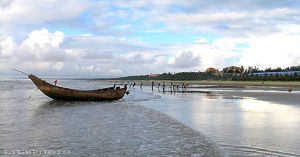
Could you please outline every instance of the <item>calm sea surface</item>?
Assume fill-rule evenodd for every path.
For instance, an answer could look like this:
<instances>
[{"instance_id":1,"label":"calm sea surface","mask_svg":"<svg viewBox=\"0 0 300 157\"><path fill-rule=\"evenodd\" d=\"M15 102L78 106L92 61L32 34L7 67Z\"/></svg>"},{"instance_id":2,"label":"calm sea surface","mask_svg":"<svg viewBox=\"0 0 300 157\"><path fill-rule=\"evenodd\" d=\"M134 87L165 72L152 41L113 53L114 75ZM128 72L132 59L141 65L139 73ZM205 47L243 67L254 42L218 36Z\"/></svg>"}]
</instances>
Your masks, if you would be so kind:
<instances>
[{"instance_id":1,"label":"calm sea surface","mask_svg":"<svg viewBox=\"0 0 300 157\"><path fill-rule=\"evenodd\" d=\"M54 101L39 92L29 79L0 79L0 155L17 156L22 153L31 156L49 155L53 154L67 156L189 156L222 156L226 155L233 156L300 156L300 106L279 104L254 99L195 92L183 93L179 92L159 91L155 88L153 92L149 86L145 86L141 90L138 86L131 90L131 94L118 101L108 102L80 102ZM58 85L80 89L95 89L110 86L110 83L81 80L61 80ZM34 93L36 93L28 100L22 101ZM209 88L204 90L209 91Z\"/></svg>"},{"instance_id":2,"label":"calm sea surface","mask_svg":"<svg viewBox=\"0 0 300 157\"><path fill-rule=\"evenodd\" d=\"M150 100L159 99L162 97L154 94L141 92L134 92L120 100L103 102L88 102L54 101L47 97L38 90L35 94L36 88L30 80L26 79L1 79L0 84L0 156L21 156L19 155L31 156L122 156L225 156L224 151L212 141L198 131L187 126L162 113L144 106L140 103ZM109 86L112 84L100 82L81 80L59 80L59 85L66 87L70 87L80 89L95 89ZM29 100L22 101L31 95L35 93ZM48 80L50 83L54 80Z\"/></svg>"}]
</instances>

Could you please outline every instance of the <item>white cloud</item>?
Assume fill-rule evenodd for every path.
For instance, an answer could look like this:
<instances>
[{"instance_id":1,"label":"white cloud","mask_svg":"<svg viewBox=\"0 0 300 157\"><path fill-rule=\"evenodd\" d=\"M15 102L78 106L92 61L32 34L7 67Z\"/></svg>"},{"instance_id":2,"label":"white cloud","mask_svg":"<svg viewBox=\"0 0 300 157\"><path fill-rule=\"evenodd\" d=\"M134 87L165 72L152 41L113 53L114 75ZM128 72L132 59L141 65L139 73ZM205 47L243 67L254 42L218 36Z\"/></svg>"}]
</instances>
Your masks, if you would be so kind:
<instances>
[{"instance_id":1,"label":"white cloud","mask_svg":"<svg viewBox=\"0 0 300 157\"><path fill-rule=\"evenodd\" d=\"M67 0L63 1L53 0L30 0L24 1L22 0L6 1L1 2L0 17L1 24L0 30L11 30L10 32L18 31L22 32L32 30L32 26L37 26L35 28L42 26L59 26L63 28L69 27L78 29L81 28L87 29L89 33L100 33L113 35L128 34L133 34L138 29L146 32L159 30L170 32L186 30L193 32L211 32L229 36L246 36L260 34L269 34L279 30L275 26L279 24L291 24L300 22L299 13L299 3L295 1L282 1L274 2L271 0L254 0L236 1L228 0L220 2L216 0L207 1L203 0L193 0L187 1L183 0L173 1L169 0L161 1L133 0L127 1L118 0L106 1L96 1L90 0L86 1L80 0ZM154 27L157 22L164 24L163 28L158 28ZM7 34L7 31L2 32Z\"/></svg>"},{"instance_id":2,"label":"white cloud","mask_svg":"<svg viewBox=\"0 0 300 157\"><path fill-rule=\"evenodd\" d=\"M59 45L63 42L64 34L61 32L57 31L54 33L49 33L47 29L43 29L39 30L35 30L28 35L28 38L23 41L22 44L16 47L17 51L15 53L15 57L21 58L25 61L32 61L36 60L43 61L58 61L65 60L68 53L65 52L59 48Z\"/></svg>"},{"instance_id":3,"label":"white cloud","mask_svg":"<svg viewBox=\"0 0 300 157\"><path fill-rule=\"evenodd\" d=\"M277 25L277 28L283 33L287 35L291 35L300 34L300 25L294 24L289 24L287 25Z\"/></svg>"},{"instance_id":4,"label":"white cloud","mask_svg":"<svg viewBox=\"0 0 300 157\"><path fill-rule=\"evenodd\" d=\"M275 67L279 66L284 67L300 64L300 48L297 47L300 45L300 36L296 35L289 31L272 35L267 35L258 37L236 38L221 38L214 41L209 41L201 39L193 43L164 45L162 49L151 49L135 45L133 40L123 39L118 39L111 37L98 37L93 35L88 38L79 36L73 37L68 37L67 44L65 44L64 35L58 32L54 33L50 33L45 29L33 31L20 45L15 44L12 38L9 37L0 42L1 55L10 56L0 58L1 71L9 70L10 68L21 67L27 71L35 73L45 71L52 74L104 77L133 75L168 72L193 71L202 71L209 67L214 67L220 69L231 65L230 60L235 59L238 61L237 65L251 66L255 65L264 68L271 66ZM244 52L236 53L234 51L238 43L248 43L249 47L243 48ZM69 45L79 45L83 42L83 46L73 47ZM100 46L95 43L105 42ZM95 45L89 44L91 40ZM126 50L121 53L118 53L124 49ZM299 29L294 29L296 33ZM103 50L99 48L103 46Z\"/></svg>"},{"instance_id":5,"label":"white cloud","mask_svg":"<svg viewBox=\"0 0 300 157\"><path fill-rule=\"evenodd\" d=\"M168 63L174 67L177 68L182 68L180 69L187 68L191 68L195 67L200 64L200 57L198 56L194 56L193 52L189 51L187 52L183 52L173 58L170 59Z\"/></svg>"},{"instance_id":6,"label":"white cloud","mask_svg":"<svg viewBox=\"0 0 300 157\"><path fill-rule=\"evenodd\" d=\"M237 54L233 51L235 47L235 44L240 42L244 40L240 39L228 38L222 38L210 43L206 41L205 42L201 41L198 41L192 44L186 45L182 45L176 48L177 50L178 51L173 51L173 49L171 50L177 54L172 58L168 61L169 64L174 65L177 63L179 64L178 67L185 68L184 70L191 71L189 70L198 71L202 71L209 67L214 67L220 69L228 65L228 60L239 57L239 54Z\"/></svg>"},{"instance_id":7,"label":"white cloud","mask_svg":"<svg viewBox=\"0 0 300 157\"><path fill-rule=\"evenodd\" d=\"M58 31L54 33L50 33L45 28L41 30L36 30L30 33L26 39L19 45L16 44L11 37L7 37L4 41L0 42L0 57L2 53L4 58L1 57L0 63L2 67L5 63L6 71L13 67L21 67L28 70L46 70L52 68L55 70L60 70L64 67L64 62L61 62L72 58L72 54L66 52L58 46L63 42L64 34Z\"/></svg>"},{"instance_id":8,"label":"white cloud","mask_svg":"<svg viewBox=\"0 0 300 157\"><path fill-rule=\"evenodd\" d=\"M265 35L280 31L275 26L282 23L287 24L296 23L300 23L299 12L299 3L295 1L282 1L274 3L272 0L264 0L262 1L256 0L234 1L228 0L220 2L216 0L207 1L203 0L193 1L186 1L182 0L174 1L155 1L137 0L126 1L115 0L111 1L101 1L108 8L100 10L97 14L100 20L96 20L105 31L110 28L118 28L128 26L128 24L122 24L118 25L113 19L119 19L120 16L129 23L132 22L141 21L143 31L148 32L182 32L182 30L200 33L211 32L233 37L239 36L250 36L260 34ZM136 28L140 27L133 24L129 24L133 28L129 31L134 33ZM120 9L111 11L111 6L116 6ZM155 23L161 23L163 28L157 28ZM110 24L106 24L108 20Z\"/></svg>"},{"instance_id":9,"label":"white cloud","mask_svg":"<svg viewBox=\"0 0 300 157\"><path fill-rule=\"evenodd\" d=\"M22 40L31 32L35 29L46 28L50 28L54 26L58 26L61 28L69 27L67 28L76 28L78 29L84 27L81 23L80 16L89 8L93 5L92 1L74 0L66 0L62 1L52 0L11 0L7 1L0 5L0 39L6 36L10 36L14 38L18 42Z\"/></svg>"},{"instance_id":10,"label":"white cloud","mask_svg":"<svg viewBox=\"0 0 300 157\"><path fill-rule=\"evenodd\" d=\"M176 13L172 14L163 14L157 17L152 18L153 22L162 22L166 24L164 30L168 30L170 26L171 27L176 28L178 32L181 30L188 29L192 31L200 32L212 32L224 35L233 37L240 36L250 36L259 34L264 35L269 34L281 31L276 26L282 23L300 22L299 13L300 15L299 9L281 8L276 8L269 10L260 10L230 11L208 12L197 12L192 14L185 12Z\"/></svg>"},{"instance_id":11,"label":"white cloud","mask_svg":"<svg viewBox=\"0 0 300 157\"><path fill-rule=\"evenodd\" d=\"M59 73L63 75L69 74L89 76L97 74L103 76L116 75L134 75L152 73L204 70L209 67L215 67L221 69L232 64L237 64L247 66L257 65L262 67L299 65L300 57L299 45L300 21L299 3L295 1L279 1L275 3L271 0L254 0L236 1L226 0L221 3L216 0L198 0L158 1L136 0L124 1L120 0L102 1L67 0L62 2L58 0L31 0L25 1L21 0L7 1L0 1L0 66L1 72L11 67L20 66L31 72L49 70L54 74ZM186 34L189 39L192 33L202 38L198 41L187 43L185 39L181 38L177 42L166 45L153 44L162 40L154 41L155 37L160 39L160 34L166 36L175 32L182 36ZM242 52L236 53L236 46L240 43L248 43L250 47L242 48ZM219 38L211 40L205 37L205 33L214 34ZM62 30L51 33L46 29L53 30Z\"/></svg>"},{"instance_id":12,"label":"white cloud","mask_svg":"<svg viewBox=\"0 0 300 157\"><path fill-rule=\"evenodd\" d=\"M41 30L36 30L32 32L29 34L29 38L24 41L23 44L29 47L29 48L34 49L35 46L38 46L42 48L46 48L44 47L48 44L53 47L57 48L63 41L64 35L65 34L59 31L54 32L56 33L49 33L47 29L43 29Z\"/></svg>"},{"instance_id":13,"label":"white cloud","mask_svg":"<svg viewBox=\"0 0 300 157\"><path fill-rule=\"evenodd\" d=\"M120 69L112 69L111 68L110 73L114 74L118 74L118 75L122 74L122 70Z\"/></svg>"},{"instance_id":14,"label":"white cloud","mask_svg":"<svg viewBox=\"0 0 300 157\"><path fill-rule=\"evenodd\" d=\"M5 56L7 56L11 55L15 46L15 44L12 38L11 37L7 37L4 41L0 42L0 49L1 47L0 51L0 55L1 54Z\"/></svg>"},{"instance_id":15,"label":"white cloud","mask_svg":"<svg viewBox=\"0 0 300 157\"><path fill-rule=\"evenodd\" d=\"M250 47L243 53L239 63L239 65L252 66L257 66L263 69L270 67L274 68L279 67L284 68L290 66L300 65L300 47L299 49L300 41L300 36L298 35L273 34L275 35L262 36L264 37L249 38Z\"/></svg>"},{"instance_id":16,"label":"white cloud","mask_svg":"<svg viewBox=\"0 0 300 157\"><path fill-rule=\"evenodd\" d=\"M155 62L154 60L153 64L158 66L162 66L166 63L168 63L168 61L166 57L167 56L157 56L154 58Z\"/></svg>"},{"instance_id":17,"label":"white cloud","mask_svg":"<svg viewBox=\"0 0 300 157\"><path fill-rule=\"evenodd\" d=\"M38 61L34 62L25 62L21 64L23 66L17 65L15 65L11 67L16 67L18 69L21 67L23 69L37 70L38 71L44 70L48 70L50 66L50 63L49 62L41 61Z\"/></svg>"},{"instance_id":18,"label":"white cloud","mask_svg":"<svg viewBox=\"0 0 300 157\"><path fill-rule=\"evenodd\" d=\"M290 32L286 34L284 33L277 33L275 34L256 37L236 38L222 38L218 39L211 43L196 43L190 46L184 48L181 50L193 52L194 56L200 56L200 60L198 68L200 70L204 70L209 67L213 67L221 69L227 66L233 65L248 66L257 66L263 69L270 67L274 68L279 67L284 68L290 66L300 65L300 35L290 34ZM246 43L250 46L242 49L244 51L237 53L235 51L236 45L240 43ZM229 62L232 60L236 60L236 63ZM189 61L187 58L187 62Z\"/></svg>"},{"instance_id":19,"label":"white cloud","mask_svg":"<svg viewBox=\"0 0 300 157\"><path fill-rule=\"evenodd\" d=\"M86 66L81 66L81 70L86 70L90 71L94 70L94 65L88 65Z\"/></svg>"},{"instance_id":20,"label":"white cloud","mask_svg":"<svg viewBox=\"0 0 300 157\"><path fill-rule=\"evenodd\" d=\"M16 24L22 24L39 23L60 20L65 20L75 18L83 12L89 6L86 2L78 0L66 0L62 3L56 0L25 0L27 1L19 0L13 0L6 4L4 8L0 10L0 21L7 23Z\"/></svg>"},{"instance_id":21,"label":"white cloud","mask_svg":"<svg viewBox=\"0 0 300 157\"><path fill-rule=\"evenodd\" d=\"M53 69L59 71L57 70L61 70L63 68L64 64L63 62L56 62L56 63L52 65L52 67Z\"/></svg>"}]
</instances>

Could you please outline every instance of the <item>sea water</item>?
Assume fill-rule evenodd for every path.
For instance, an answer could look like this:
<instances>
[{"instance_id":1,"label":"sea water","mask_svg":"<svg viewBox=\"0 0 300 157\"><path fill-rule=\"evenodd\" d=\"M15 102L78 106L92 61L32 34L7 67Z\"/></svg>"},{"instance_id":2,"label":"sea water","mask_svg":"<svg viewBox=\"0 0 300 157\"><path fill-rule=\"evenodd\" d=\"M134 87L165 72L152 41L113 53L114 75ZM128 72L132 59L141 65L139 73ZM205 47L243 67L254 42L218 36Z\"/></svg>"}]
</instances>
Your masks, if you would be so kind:
<instances>
[{"instance_id":1,"label":"sea water","mask_svg":"<svg viewBox=\"0 0 300 157\"><path fill-rule=\"evenodd\" d=\"M99 102L85 101L56 101L49 98L39 91L29 79L0 79L0 156L18 156L22 155L27 156L196 156L224 156L227 154L216 143L203 134L196 130L189 127L165 114L147 107L143 106L141 102L162 98L158 95L146 92L134 92L120 100ZM113 84L98 81L78 80L59 80L57 85L61 86L79 89L95 89L110 86ZM47 79L48 83L55 80Z\"/></svg>"},{"instance_id":2,"label":"sea water","mask_svg":"<svg viewBox=\"0 0 300 157\"><path fill-rule=\"evenodd\" d=\"M93 102L54 101L38 91L31 81L27 79L1 79L0 84L0 155L13 155L17 156L21 153L30 156L51 155L51 154L67 156L227 156L300 156L300 108L296 105L287 105L258 100L251 98L218 94L210 91L214 90L210 86L198 88L188 88L185 93L183 89L173 90L166 88L165 92L156 88L152 91L150 86L130 88L130 94L117 101ZM111 86L113 82L106 82L82 80L59 80L58 85L79 89L94 89ZM47 82L54 82L50 78ZM230 90L240 90L234 88ZM32 95L30 99L26 98Z\"/></svg>"},{"instance_id":3,"label":"sea water","mask_svg":"<svg viewBox=\"0 0 300 157\"><path fill-rule=\"evenodd\" d=\"M164 113L192 128L201 132L215 141L220 146L227 151L230 156L292 156L300 156L300 107L298 102L292 102L296 105L288 105L290 102L279 104L267 101L263 101L248 97L240 97L232 95L217 94L222 90L224 94L227 91L271 93L283 94L284 95L289 92L281 90L272 90L273 88L267 91L263 88L252 87L256 90L254 91L251 87L247 88L235 88L221 89L223 88L214 89L207 85L208 88L189 88L185 90L176 88L171 92L171 88L166 88L165 93L160 87L160 90L156 88L153 91L145 89L140 91L134 90L137 92L149 92L162 97L159 99L152 99L142 103L146 106ZM299 92L296 91L290 94L296 97L300 98ZM283 100L287 98L282 97Z\"/></svg>"}]
</instances>

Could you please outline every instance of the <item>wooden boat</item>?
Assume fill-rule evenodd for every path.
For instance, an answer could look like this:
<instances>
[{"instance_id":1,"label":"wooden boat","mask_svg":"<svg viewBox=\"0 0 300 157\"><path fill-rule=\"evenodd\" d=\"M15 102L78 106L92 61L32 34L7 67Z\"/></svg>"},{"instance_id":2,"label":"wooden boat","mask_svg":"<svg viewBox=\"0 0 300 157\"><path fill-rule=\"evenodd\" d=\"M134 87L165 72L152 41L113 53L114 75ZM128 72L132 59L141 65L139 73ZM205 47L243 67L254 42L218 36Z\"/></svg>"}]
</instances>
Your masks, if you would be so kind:
<instances>
[{"instance_id":1,"label":"wooden boat","mask_svg":"<svg viewBox=\"0 0 300 157\"><path fill-rule=\"evenodd\" d=\"M31 74L27 76L32 80L32 81L44 94L53 99L58 100L66 100L83 101L88 100L93 101L110 100L114 100L121 99L124 95L126 92L126 84L124 88L117 87L113 87L94 90L79 90L67 88L60 87L55 85L53 85L41 79L34 75Z\"/></svg>"}]
</instances>

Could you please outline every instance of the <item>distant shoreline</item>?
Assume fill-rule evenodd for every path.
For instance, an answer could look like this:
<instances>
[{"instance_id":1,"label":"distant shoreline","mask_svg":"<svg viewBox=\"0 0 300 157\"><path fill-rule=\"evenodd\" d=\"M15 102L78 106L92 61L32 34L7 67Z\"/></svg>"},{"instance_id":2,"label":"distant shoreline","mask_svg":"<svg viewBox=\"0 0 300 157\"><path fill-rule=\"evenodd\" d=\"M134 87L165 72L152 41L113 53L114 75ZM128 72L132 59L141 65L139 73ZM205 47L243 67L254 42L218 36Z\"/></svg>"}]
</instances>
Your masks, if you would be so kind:
<instances>
[{"instance_id":1,"label":"distant shoreline","mask_svg":"<svg viewBox=\"0 0 300 157\"><path fill-rule=\"evenodd\" d=\"M172 82L176 84L186 82L187 84L200 85L216 85L220 86L224 85L235 86L279 86L296 87L300 87L300 81L210 81L206 80L198 81L180 81L164 80L153 80L156 83L161 83L164 81L165 81L166 84L170 84L170 82ZM105 81L124 82L142 82L146 85L151 84L152 80L99 80L100 81Z\"/></svg>"},{"instance_id":2,"label":"distant shoreline","mask_svg":"<svg viewBox=\"0 0 300 157\"><path fill-rule=\"evenodd\" d=\"M186 82L188 84L187 88L194 88L193 90L187 89L186 92L191 93L189 92L195 93L218 94L233 96L237 96L242 98L245 97L249 97L260 100L265 101L273 102L279 104L283 104L298 105L299 103L300 81L294 82L272 81L263 81L265 82L259 81L209 81L205 80L201 81L176 81L164 80L168 88L171 81L175 84L179 83L181 88L182 83ZM121 83L135 82L138 89L143 81L143 85L151 86L152 80L106 80L113 82L123 82ZM155 83L156 88L159 82L162 88L162 80L153 80ZM191 85L207 85L203 87L197 86L188 86ZM210 89L208 90L203 90L203 88ZM175 91L176 92L183 92L181 91ZM213 87L208 87L210 85ZM217 89L221 89L220 91Z\"/></svg>"}]
</instances>

